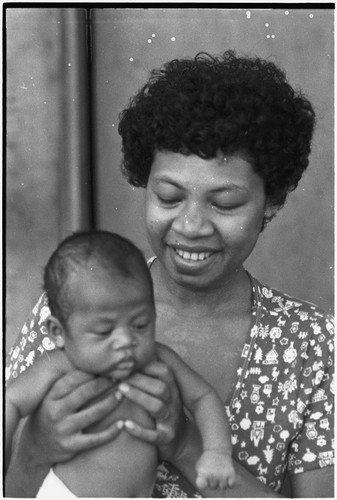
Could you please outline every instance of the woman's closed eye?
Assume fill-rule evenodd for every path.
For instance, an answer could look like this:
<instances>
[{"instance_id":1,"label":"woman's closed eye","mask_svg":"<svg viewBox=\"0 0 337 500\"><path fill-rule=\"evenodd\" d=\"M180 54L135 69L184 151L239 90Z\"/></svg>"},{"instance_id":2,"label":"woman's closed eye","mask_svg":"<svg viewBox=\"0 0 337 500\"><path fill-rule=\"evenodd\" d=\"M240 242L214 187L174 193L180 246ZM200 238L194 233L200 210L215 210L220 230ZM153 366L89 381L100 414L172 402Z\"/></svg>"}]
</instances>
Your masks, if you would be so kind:
<instances>
[{"instance_id":1,"label":"woman's closed eye","mask_svg":"<svg viewBox=\"0 0 337 500\"><path fill-rule=\"evenodd\" d=\"M241 208L247 201L246 196L240 196L229 194L231 195L219 196L210 198L209 201L212 207L216 210L222 213L230 213L235 211Z\"/></svg>"},{"instance_id":2,"label":"woman's closed eye","mask_svg":"<svg viewBox=\"0 0 337 500\"><path fill-rule=\"evenodd\" d=\"M181 201L179 198L175 197L176 198L170 197L165 197L157 195L157 197L161 205L166 206L172 206L176 205Z\"/></svg>"},{"instance_id":3,"label":"woman's closed eye","mask_svg":"<svg viewBox=\"0 0 337 500\"><path fill-rule=\"evenodd\" d=\"M221 212L228 213L233 212L239 208L240 208L241 204L226 204L212 203L212 208L213 208Z\"/></svg>"}]
</instances>

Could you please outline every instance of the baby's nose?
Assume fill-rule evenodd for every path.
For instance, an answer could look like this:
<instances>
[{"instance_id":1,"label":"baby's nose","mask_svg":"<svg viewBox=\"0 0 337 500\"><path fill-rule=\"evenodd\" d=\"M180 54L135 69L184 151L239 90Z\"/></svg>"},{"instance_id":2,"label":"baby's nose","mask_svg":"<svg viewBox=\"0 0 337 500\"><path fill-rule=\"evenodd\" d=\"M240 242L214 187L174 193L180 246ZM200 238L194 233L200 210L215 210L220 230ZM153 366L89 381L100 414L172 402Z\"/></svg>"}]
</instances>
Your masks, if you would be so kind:
<instances>
[{"instance_id":1,"label":"baby's nose","mask_svg":"<svg viewBox=\"0 0 337 500\"><path fill-rule=\"evenodd\" d=\"M113 347L115 350L130 347L133 343L133 339L132 335L127 327L118 327L113 333Z\"/></svg>"}]
</instances>

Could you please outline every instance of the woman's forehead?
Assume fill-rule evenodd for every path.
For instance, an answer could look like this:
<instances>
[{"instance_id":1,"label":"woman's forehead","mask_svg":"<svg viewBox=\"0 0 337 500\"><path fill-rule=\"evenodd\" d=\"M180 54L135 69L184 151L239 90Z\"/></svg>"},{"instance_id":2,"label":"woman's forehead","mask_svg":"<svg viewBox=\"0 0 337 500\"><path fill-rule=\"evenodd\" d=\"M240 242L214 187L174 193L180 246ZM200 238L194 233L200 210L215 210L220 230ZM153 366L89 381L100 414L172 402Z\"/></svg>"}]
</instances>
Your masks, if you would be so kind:
<instances>
[{"instance_id":1,"label":"woman's forehead","mask_svg":"<svg viewBox=\"0 0 337 500\"><path fill-rule=\"evenodd\" d=\"M236 155L228 156L220 155L215 158L205 159L195 155L183 155L178 153L162 152L158 152L155 156L151 169L150 179L150 183L155 186L160 186L171 185L181 189L205 189L213 191L246 190L254 186L261 183L261 178L254 170L250 162L240 155Z\"/></svg>"}]
</instances>

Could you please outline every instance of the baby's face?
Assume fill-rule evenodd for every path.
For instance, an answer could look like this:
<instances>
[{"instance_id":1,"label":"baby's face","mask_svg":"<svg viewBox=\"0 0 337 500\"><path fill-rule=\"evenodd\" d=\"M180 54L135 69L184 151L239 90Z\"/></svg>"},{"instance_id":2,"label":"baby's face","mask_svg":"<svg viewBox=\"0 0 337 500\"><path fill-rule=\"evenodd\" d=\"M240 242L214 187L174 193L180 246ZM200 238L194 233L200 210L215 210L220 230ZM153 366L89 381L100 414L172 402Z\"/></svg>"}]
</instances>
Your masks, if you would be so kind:
<instances>
[{"instance_id":1,"label":"baby's face","mask_svg":"<svg viewBox=\"0 0 337 500\"><path fill-rule=\"evenodd\" d=\"M134 371L142 369L153 359L155 350L155 310L151 297L150 286L144 278L124 277L117 273L113 274L109 273L105 270L93 265L92 271L80 271L70 278L70 291L73 310L67 321L67 332L65 336L65 350L68 356L75 366L83 371L121 380L126 378Z\"/></svg>"}]
</instances>

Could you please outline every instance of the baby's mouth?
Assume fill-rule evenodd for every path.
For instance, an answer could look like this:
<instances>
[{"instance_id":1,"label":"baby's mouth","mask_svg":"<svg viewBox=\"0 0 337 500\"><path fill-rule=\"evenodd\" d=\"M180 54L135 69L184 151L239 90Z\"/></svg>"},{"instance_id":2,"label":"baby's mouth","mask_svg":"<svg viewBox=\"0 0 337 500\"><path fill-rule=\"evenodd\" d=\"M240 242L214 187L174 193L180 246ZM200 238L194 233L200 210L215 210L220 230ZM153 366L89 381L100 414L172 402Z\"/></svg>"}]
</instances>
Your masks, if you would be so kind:
<instances>
[{"instance_id":1,"label":"baby's mouth","mask_svg":"<svg viewBox=\"0 0 337 500\"><path fill-rule=\"evenodd\" d=\"M132 359L128 359L130 360L126 360L122 361L116 365L115 369L130 369L134 368L135 364L135 361Z\"/></svg>"}]
</instances>

